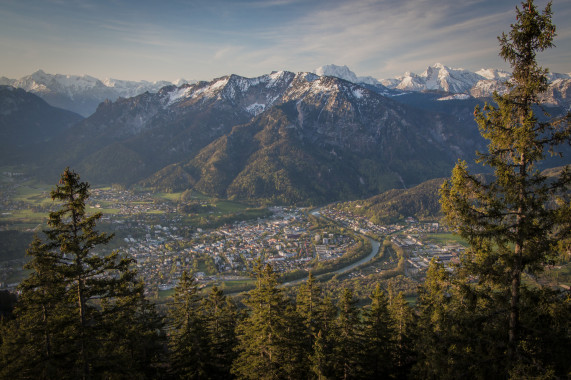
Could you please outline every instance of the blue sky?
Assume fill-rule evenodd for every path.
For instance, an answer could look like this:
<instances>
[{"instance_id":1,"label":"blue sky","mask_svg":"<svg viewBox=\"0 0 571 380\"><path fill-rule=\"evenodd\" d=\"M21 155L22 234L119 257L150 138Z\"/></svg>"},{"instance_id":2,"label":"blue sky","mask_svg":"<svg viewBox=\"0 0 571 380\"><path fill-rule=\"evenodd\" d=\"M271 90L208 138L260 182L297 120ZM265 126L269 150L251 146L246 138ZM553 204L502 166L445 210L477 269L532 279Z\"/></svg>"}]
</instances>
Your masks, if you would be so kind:
<instances>
[{"instance_id":1,"label":"blue sky","mask_svg":"<svg viewBox=\"0 0 571 380\"><path fill-rule=\"evenodd\" d=\"M102 79L108 77L133 80L174 80L179 78L205 80L233 73L249 77L265 74L275 70L309 71L326 64L348 65L357 75L387 78L409 71L420 73L428 66L437 62L453 67L460 67L474 71L485 67L508 68L498 55L497 35L509 31L509 24L515 21L515 6L521 2L508 0L180 0L0 0L0 76L19 78L40 69L53 74L88 74ZM540 62L554 72L571 72L571 0L553 0L554 21L557 26L556 48L540 55ZM536 1L542 9L547 1Z\"/></svg>"}]
</instances>

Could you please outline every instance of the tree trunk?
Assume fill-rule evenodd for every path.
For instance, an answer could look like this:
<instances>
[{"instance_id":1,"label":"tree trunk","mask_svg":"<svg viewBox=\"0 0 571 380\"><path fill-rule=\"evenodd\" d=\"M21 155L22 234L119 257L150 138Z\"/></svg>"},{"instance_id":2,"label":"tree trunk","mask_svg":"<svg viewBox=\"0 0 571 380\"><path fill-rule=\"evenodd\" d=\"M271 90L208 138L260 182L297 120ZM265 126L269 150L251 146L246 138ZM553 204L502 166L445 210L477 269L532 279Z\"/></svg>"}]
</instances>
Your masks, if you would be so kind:
<instances>
[{"instance_id":1,"label":"tree trunk","mask_svg":"<svg viewBox=\"0 0 571 380\"><path fill-rule=\"evenodd\" d=\"M512 276L510 298L509 330L508 353L509 358L512 363L517 361L517 348L519 337L519 307L520 289L521 275L520 262L519 258L521 257L521 246L517 245L515 252L518 257L518 262L515 266L512 272Z\"/></svg>"}]
</instances>

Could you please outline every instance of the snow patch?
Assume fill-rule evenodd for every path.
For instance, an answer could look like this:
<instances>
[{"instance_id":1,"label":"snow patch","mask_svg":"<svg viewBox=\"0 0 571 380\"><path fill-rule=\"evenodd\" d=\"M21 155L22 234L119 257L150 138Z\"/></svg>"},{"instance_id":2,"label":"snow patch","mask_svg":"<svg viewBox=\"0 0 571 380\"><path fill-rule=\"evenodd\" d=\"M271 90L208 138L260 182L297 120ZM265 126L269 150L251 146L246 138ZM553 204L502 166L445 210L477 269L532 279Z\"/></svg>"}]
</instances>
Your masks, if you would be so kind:
<instances>
[{"instance_id":1,"label":"snow patch","mask_svg":"<svg viewBox=\"0 0 571 380\"><path fill-rule=\"evenodd\" d=\"M471 98L471 96L466 94L456 94L452 95L444 97L437 99L439 101L458 100L466 100Z\"/></svg>"},{"instance_id":2,"label":"snow patch","mask_svg":"<svg viewBox=\"0 0 571 380\"><path fill-rule=\"evenodd\" d=\"M355 98L359 99L363 98L365 93L364 94L364 89L360 88L357 88L353 89L352 93Z\"/></svg>"},{"instance_id":3,"label":"snow patch","mask_svg":"<svg viewBox=\"0 0 571 380\"><path fill-rule=\"evenodd\" d=\"M258 103L254 103L244 109L248 112L248 113L254 116L256 116L263 112L265 109L266 105Z\"/></svg>"},{"instance_id":4,"label":"snow patch","mask_svg":"<svg viewBox=\"0 0 571 380\"><path fill-rule=\"evenodd\" d=\"M192 91L192 87L181 87L169 93L168 96L167 106L169 106L183 99L189 98Z\"/></svg>"}]
</instances>

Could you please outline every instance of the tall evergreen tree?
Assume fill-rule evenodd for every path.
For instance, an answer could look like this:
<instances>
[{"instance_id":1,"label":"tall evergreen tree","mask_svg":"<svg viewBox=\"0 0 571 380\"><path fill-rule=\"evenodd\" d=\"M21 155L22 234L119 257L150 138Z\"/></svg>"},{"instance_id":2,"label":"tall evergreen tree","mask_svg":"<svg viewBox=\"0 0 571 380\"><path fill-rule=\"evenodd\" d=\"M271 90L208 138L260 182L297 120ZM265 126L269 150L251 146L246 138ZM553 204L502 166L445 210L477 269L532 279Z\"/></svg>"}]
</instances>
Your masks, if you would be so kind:
<instances>
[{"instance_id":1,"label":"tall evergreen tree","mask_svg":"<svg viewBox=\"0 0 571 380\"><path fill-rule=\"evenodd\" d=\"M0 377L5 378L11 377L32 378L51 378L68 365L66 351L60 332L71 322L61 301L64 297L66 290L63 276L55 270L57 258L54 254L48 251L46 245L36 236L26 252L32 259L24 266L32 273L20 285L21 294L18 299L14 313L15 319L7 323L2 335L2 358L0 368Z\"/></svg>"},{"instance_id":2,"label":"tall evergreen tree","mask_svg":"<svg viewBox=\"0 0 571 380\"><path fill-rule=\"evenodd\" d=\"M165 369L166 353L164 347L166 343L166 338L163 332L164 326L163 318L156 309L154 304L144 297L144 284L140 282L132 284L125 284L124 296L112 303L104 302L101 309L104 315L101 330L105 332L104 344L102 345L100 357L105 358L101 370L106 378L126 378L155 379L160 378Z\"/></svg>"},{"instance_id":3,"label":"tall evergreen tree","mask_svg":"<svg viewBox=\"0 0 571 380\"><path fill-rule=\"evenodd\" d=\"M392 322L388 306L388 299L377 283L377 285L370 296L371 304L364 312L363 344L364 348L364 372L367 378L388 378L392 372L392 357L393 343L392 341L394 333L392 329Z\"/></svg>"},{"instance_id":4,"label":"tall evergreen tree","mask_svg":"<svg viewBox=\"0 0 571 380\"><path fill-rule=\"evenodd\" d=\"M230 371L232 363L236 356L234 349L237 343L235 329L238 321L239 313L234 303L223 294L222 290L214 286L208 296L202 300L202 310L208 342L210 348L209 355L207 359L207 367L208 377L214 379L226 379L233 378Z\"/></svg>"},{"instance_id":5,"label":"tall evergreen tree","mask_svg":"<svg viewBox=\"0 0 571 380\"><path fill-rule=\"evenodd\" d=\"M522 2L522 9L516 8L516 23L511 26L511 31L499 38L501 50L500 55L512 65L513 73L508 94L493 96L497 106L488 104L482 109L476 108L475 117L483 136L489 140L488 153L479 153L478 162L493 169L493 179L482 178L469 173L465 162L458 163L453 171L451 179L444 184L441 190L441 204L449 225L472 245L462 263L481 284L486 284L496 292L503 292L507 301L505 308L508 325L507 334L507 367L516 367L535 360L526 349L527 341L522 323L522 273L538 273L544 265L556 252L557 240L569 232L558 227L569 221L560 220L569 206L568 194L571 176L568 164L556 180L549 180L539 171L538 166L548 152L554 152L561 143L569 143L571 134L571 115L547 122L539 121L536 112L539 96L547 87L547 71L537 64L535 54L553 46L555 27L552 23L551 3L540 13L532 0ZM554 202L558 197L567 197L567 202Z\"/></svg>"},{"instance_id":6,"label":"tall evergreen tree","mask_svg":"<svg viewBox=\"0 0 571 380\"><path fill-rule=\"evenodd\" d=\"M184 271L175 289L174 302L169 311L169 322L170 372L177 379L200 379L207 378L207 363L210 353L206 327L201 308L201 298L198 292L198 287L195 278Z\"/></svg>"},{"instance_id":7,"label":"tall evergreen tree","mask_svg":"<svg viewBox=\"0 0 571 380\"><path fill-rule=\"evenodd\" d=\"M390 299L388 308L391 316L393 336L392 338L393 344L393 375L397 378L402 379L407 378L411 367L415 360L415 355L414 344L415 338L414 333L416 326L416 320L414 312L406 300L403 293L399 292L397 296Z\"/></svg>"},{"instance_id":8,"label":"tall evergreen tree","mask_svg":"<svg viewBox=\"0 0 571 380\"><path fill-rule=\"evenodd\" d=\"M433 259L429 266L424 284L420 288L417 303L418 317L416 343L417 362L413 369L416 376L422 378L455 379L469 373L471 377L484 379L496 377L501 373L502 361L498 360L506 349L498 335L508 327L504 320L497 317L499 311L495 305L501 304L493 291L488 288L473 286L462 273L462 268L456 268L454 273L448 272L442 264Z\"/></svg>"},{"instance_id":9,"label":"tall evergreen tree","mask_svg":"<svg viewBox=\"0 0 571 380\"><path fill-rule=\"evenodd\" d=\"M30 276L20 285L21 295L15 311L14 329L10 338L4 341L2 352L21 352L21 356L9 358L5 370L14 377L49 378L90 378L125 373L122 369L118 372L113 363L126 343L126 336L114 335L114 345L108 344L111 335L123 326L125 316L137 311L139 306L134 306L126 313L113 306L121 304L126 299L133 296L142 297L142 287L137 286L136 272L130 269L133 259L119 257L116 252L102 257L92 252L95 248L108 242L112 236L95 231L95 226L102 214L86 215L86 202L89 196L89 184L80 181L79 176L68 168L62 173L60 182L51 193L52 200L61 201L61 208L49 215L48 227L45 231L46 242L36 237L27 252L31 258L27 268L32 270ZM137 334L156 334L156 329L146 330L141 324L136 327ZM134 363L126 361L121 365L129 367ZM19 368L17 373L9 372Z\"/></svg>"},{"instance_id":10,"label":"tall evergreen tree","mask_svg":"<svg viewBox=\"0 0 571 380\"><path fill-rule=\"evenodd\" d=\"M336 339L335 321L338 311L330 297L325 296L318 305L316 312L319 323L319 329L313 341L313 347L309 358L311 373L321 380L334 378L336 361L334 354L334 350Z\"/></svg>"},{"instance_id":11,"label":"tall evergreen tree","mask_svg":"<svg viewBox=\"0 0 571 380\"><path fill-rule=\"evenodd\" d=\"M270 265L264 265L259 261L254 268L254 273L256 277L256 288L250 291L247 298L244 302L249 309L249 315L237 326L238 344L237 348L238 356L232 367L232 371L238 378L249 379L297 379L303 376L300 366L301 359L299 356L301 352L300 333L296 328L296 322L300 322L290 304L277 285L277 276Z\"/></svg>"},{"instance_id":12,"label":"tall evergreen tree","mask_svg":"<svg viewBox=\"0 0 571 380\"><path fill-rule=\"evenodd\" d=\"M322 300L320 287L316 283L312 273L310 272L307 281L299 287L296 302L296 310L302 320L303 326L303 365L305 372L309 372L310 368L310 358L314 345L316 337L321 329L321 325L319 309Z\"/></svg>"},{"instance_id":13,"label":"tall evergreen tree","mask_svg":"<svg viewBox=\"0 0 571 380\"><path fill-rule=\"evenodd\" d=\"M335 322L334 332L335 336L333 354L335 374L335 378L344 379L350 379L362 376L362 328L360 311L357 305L357 301L354 296L352 290L344 287L339 303L339 312Z\"/></svg>"}]
</instances>

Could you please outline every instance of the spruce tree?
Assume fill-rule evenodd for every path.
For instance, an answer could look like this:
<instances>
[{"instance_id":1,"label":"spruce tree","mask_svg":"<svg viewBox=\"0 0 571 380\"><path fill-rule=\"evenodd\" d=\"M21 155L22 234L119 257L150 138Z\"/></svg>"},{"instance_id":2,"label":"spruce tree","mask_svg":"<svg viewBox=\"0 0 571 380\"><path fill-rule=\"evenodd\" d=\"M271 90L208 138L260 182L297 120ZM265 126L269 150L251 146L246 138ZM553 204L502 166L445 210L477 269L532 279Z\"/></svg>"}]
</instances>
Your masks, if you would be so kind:
<instances>
[{"instance_id":1,"label":"spruce tree","mask_svg":"<svg viewBox=\"0 0 571 380\"><path fill-rule=\"evenodd\" d=\"M388 378L392 371L392 363L393 337L392 322L388 306L388 299L377 283L377 285L370 296L371 304L364 312L363 328L364 366L364 372L367 378Z\"/></svg>"},{"instance_id":2,"label":"spruce tree","mask_svg":"<svg viewBox=\"0 0 571 380\"><path fill-rule=\"evenodd\" d=\"M296 329L296 322L301 322L296 316L291 305L277 285L277 275L269 264L264 265L259 261L254 268L254 274L256 278L256 288L250 291L247 298L244 302L248 309L248 315L237 327L238 344L237 348L238 356L232 365L232 371L238 378L249 379L296 379L302 376L300 364L301 343L299 339L300 331Z\"/></svg>"},{"instance_id":3,"label":"spruce tree","mask_svg":"<svg viewBox=\"0 0 571 380\"><path fill-rule=\"evenodd\" d=\"M362 328L360 311L357 305L357 301L353 294L352 290L344 287L339 303L339 312L334 324L334 338L333 357L335 373L335 378L344 379L349 379L361 376L362 372Z\"/></svg>"},{"instance_id":4,"label":"spruce tree","mask_svg":"<svg viewBox=\"0 0 571 380\"><path fill-rule=\"evenodd\" d=\"M296 304L296 310L302 320L303 328L303 333L302 337L303 343L303 366L308 373L310 366L310 356L313 350L314 343L318 333L321 329L321 324L319 312L321 301L321 289L316 283L311 271L305 284L300 285L297 295Z\"/></svg>"},{"instance_id":5,"label":"spruce tree","mask_svg":"<svg viewBox=\"0 0 571 380\"><path fill-rule=\"evenodd\" d=\"M475 378L494 378L501 374L504 363L500 360L506 348L499 335L507 329L507 325L502 318L498 318L499 312L496 305L502 304L492 290L482 287L474 287L469 278L462 273L462 268L455 268L454 274L450 272L434 258L429 266L424 284L419 289L417 304L418 317L416 342L417 362L412 370L418 378L456 379L468 373Z\"/></svg>"},{"instance_id":6,"label":"spruce tree","mask_svg":"<svg viewBox=\"0 0 571 380\"><path fill-rule=\"evenodd\" d=\"M487 103L483 109L476 108L475 117L482 135L489 140L488 153L479 153L477 162L494 170L492 178L477 176L469 173L465 162L458 163L452 173L452 178L444 184L441 190L441 202L448 224L471 244L471 248L463 258L463 264L470 275L477 279L480 285L493 289L493 295L503 294L506 301L503 307L507 321L507 368L513 368L535 360L527 348L526 328L522 328L522 292L526 293L521 279L523 273L536 274L556 253L557 240L568 236L569 232L560 227L569 220L562 220L561 216L568 215L571 178L568 164L556 179L549 179L541 173L538 167L548 153L557 153L558 145L570 142L571 130L570 126L571 116L541 122L537 115L539 96L547 87L547 70L537 65L536 54L552 46L556 28L552 23L551 3L540 13L532 0L522 2L522 9L516 8L516 20L508 34L503 34L499 39L501 50L499 55L512 65L513 73L507 95L494 95L495 106Z\"/></svg>"},{"instance_id":7,"label":"spruce tree","mask_svg":"<svg viewBox=\"0 0 571 380\"><path fill-rule=\"evenodd\" d=\"M334 349L336 342L336 335L335 322L338 311L330 297L325 296L320 302L316 311L319 328L317 334L313 340L313 345L309 359L311 372L319 379L325 379L334 378L336 361L334 354Z\"/></svg>"},{"instance_id":8,"label":"spruce tree","mask_svg":"<svg viewBox=\"0 0 571 380\"><path fill-rule=\"evenodd\" d=\"M174 301L169 310L169 327L170 373L177 379L198 379L207 378L207 363L210 352L206 328L201 309L201 298L198 292L198 287L195 278L184 271L175 289Z\"/></svg>"},{"instance_id":9,"label":"spruce tree","mask_svg":"<svg viewBox=\"0 0 571 380\"><path fill-rule=\"evenodd\" d=\"M15 319L8 322L2 334L2 343L0 373L1 378L15 377L28 378L52 378L69 364L63 338L60 333L71 321L61 301L64 297L66 290L63 276L55 270L57 261L57 257L46 249L46 245L36 236L26 252L32 259L24 266L32 273L19 286L20 294L14 312Z\"/></svg>"},{"instance_id":10,"label":"spruce tree","mask_svg":"<svg viewBox=\"0 0 571 380\"><path fill-rule=\"evenodd\" d=\"M118 306L131 297L143 297L142 288L136 279L136 272L130 269L133 259L119 257L117 253L98 255L92 250L108 242L113 236L97 232L95 227L102 214L86 215L86 202L89 196L89 184L82 182L76 173L67 168L61 176L59 183L51 193L52 199L61 202L60 210L49 213L48 227L44 232L46 236L45 241L35 238L27 252L31 261L25 266L33 272L20 286L21 296L16 308L11 337L3 342L2 352L21 352L18 357L3 357L7 362L3 370L12 377L51 378L92 378L115 375L131 376L135 373L125 373L124 367L134 368L133 357L123 356L124 360L119 368L114 364L128 340L120 331L131 314L139 310L139 305L132 305L128 311ZM148 334L154 339L157 333L156 326L150 329L141 324L136 325L130 324L137 334ZM108 343L113 338L113 344Z\"/></svg>"},{"instance_id":11,"label":"spruce tree","mask_svg":"<svg viewBox=\"0 0 571 380\"><path fill-rule=\"evenodd\" d=\"M214 286L208 296L202 300L202 311L208 342L210 348L207 360L207 368L208 378L217 379L228 379L233 377L230 372L232 363L236 356L234 349L237 343L235 329L238 321L239 315L238 311L234 303L223 294L222 290Z\"/></svg>"},{"instance_id":12,"label":"spruce tree","mask_svg":"<svg viewBox=\"0 0 571 380\"><path fill-rule=\"evenodd\" d=\"M406 300L403 293L399 292L398 296L390 298L388 308L390 313L392 322L391 327L393 334L392 340L394 345L393 346L392 357L393 375L397 378L407 378L411 367L415 360L415 355L414 344L415 338L414 333L416 326L416 320L414 312Z\"/></svg>"}]
</instances>

